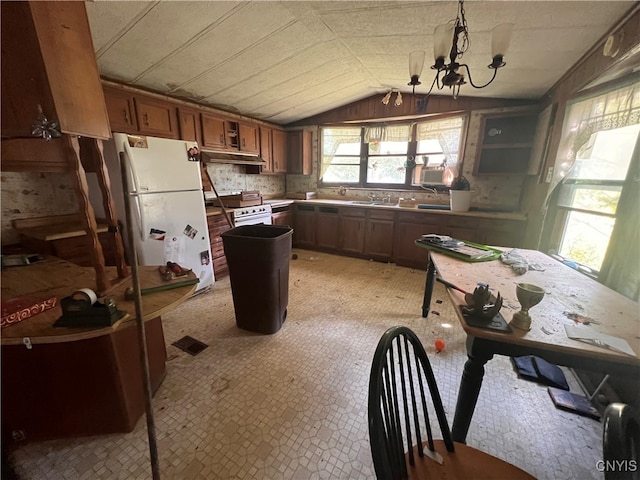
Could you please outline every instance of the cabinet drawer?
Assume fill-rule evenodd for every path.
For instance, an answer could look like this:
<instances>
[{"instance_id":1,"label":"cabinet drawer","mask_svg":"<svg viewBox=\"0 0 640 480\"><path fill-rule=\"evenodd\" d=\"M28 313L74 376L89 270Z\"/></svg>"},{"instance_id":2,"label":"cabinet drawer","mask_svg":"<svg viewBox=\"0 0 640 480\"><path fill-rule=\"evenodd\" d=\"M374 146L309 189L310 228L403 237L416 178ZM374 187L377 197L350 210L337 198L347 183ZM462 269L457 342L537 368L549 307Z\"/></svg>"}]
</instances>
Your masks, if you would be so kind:
<instances>
[{"instance_id":1,"label":"cabinet drawer","mask_svg":"<svg viewBox=\"0 0 640 480\"><path fill-rule=\"evenodd\" d=\"M340 209L340 211L341 216L350 217L359 217L364 218L366 215L367 210L363 208L344 208Z\"/></svg>"},{"instance_id":2,"label":"cabinet drawer","mask_svg":"<svg viewBox=\"0 0 640 480\"><path fill-rule=\"evenodd\" d=\"M462 216L447 216L443 217L443 224L449 227L467 228L471 228L480 227L484 225L484 219Z\"/></svg>"},{"instance_id":3,"label":"cabinet drawer","mask_svg":"<svg viewBox=\"0 0 640 480\"><path fill-rule=\"evenodd\" d=\"M433 216L428 214L423 213L403 212L399 212L397 215L397 222L418 223L422 223L430 221Z\"/></svg>"},{"instance_id":4,"label":"cabinet drawer","mask_svg":"<svg viewBox=\"0 0 640 480\"><path fill-rule=\"evenodd\" d=\"M368 218L372 219L385 220L394 220L395 212L386 210L381 210L371 209L368 213Z\"/></svg>"}]
</instances>

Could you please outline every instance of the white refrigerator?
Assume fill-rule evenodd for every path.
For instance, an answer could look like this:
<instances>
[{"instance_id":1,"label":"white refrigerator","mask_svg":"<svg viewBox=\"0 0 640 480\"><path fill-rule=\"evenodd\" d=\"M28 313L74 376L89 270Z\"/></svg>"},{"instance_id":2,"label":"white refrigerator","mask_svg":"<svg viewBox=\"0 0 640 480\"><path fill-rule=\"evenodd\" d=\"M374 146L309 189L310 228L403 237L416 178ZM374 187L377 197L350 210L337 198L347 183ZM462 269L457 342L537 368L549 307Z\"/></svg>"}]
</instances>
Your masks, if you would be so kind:
<instances>
[{"instance_id":1,"label":"white refrigerator","mask_svg":"<svg viewBox=\"0 0 640 480\"><path fill-rule=\"evenodd\" d=\"M113 133L115 151L105 148L105 160L109 173L118 217L125 226L124 239L128 240L120 165L122 161L127 171L134 245L140 265L164 265L170 261L193 271L199 280L195 294L210 289L214 282L213 268L199 162L190 149L198 147L195 142Z\"/></svg>"}]
</instances>

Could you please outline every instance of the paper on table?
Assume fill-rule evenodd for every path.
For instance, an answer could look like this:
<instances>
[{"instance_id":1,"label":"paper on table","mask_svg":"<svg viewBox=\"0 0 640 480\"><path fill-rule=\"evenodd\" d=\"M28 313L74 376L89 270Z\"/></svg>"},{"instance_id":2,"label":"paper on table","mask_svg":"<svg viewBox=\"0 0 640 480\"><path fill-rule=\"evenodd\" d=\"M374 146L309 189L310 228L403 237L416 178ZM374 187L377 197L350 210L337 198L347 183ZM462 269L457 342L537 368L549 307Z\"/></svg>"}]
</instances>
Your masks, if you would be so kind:
<instances>
[{"instance_id":1,"label":"paper on table","mask_svg":"<svg viewBox=\"0 0 640 480\"><path fill-rule=\"evenodd\" d=\"M633 356L637 356L626 340L616 337L599 333L588 328L571 325L565 325L565 329L568 337L580 341L604 348L610 349L618 352L627 354Z\"/></svg>"}]
</instances>

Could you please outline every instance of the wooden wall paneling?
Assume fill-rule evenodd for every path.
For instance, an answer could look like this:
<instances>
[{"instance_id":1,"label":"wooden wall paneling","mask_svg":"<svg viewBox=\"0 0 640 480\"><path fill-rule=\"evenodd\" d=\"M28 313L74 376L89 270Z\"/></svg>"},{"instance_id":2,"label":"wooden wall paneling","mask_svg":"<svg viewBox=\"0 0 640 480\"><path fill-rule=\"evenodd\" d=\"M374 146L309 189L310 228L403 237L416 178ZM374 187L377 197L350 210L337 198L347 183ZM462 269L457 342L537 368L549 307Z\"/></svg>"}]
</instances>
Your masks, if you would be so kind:
<instances>
[{"instance_id":1,"label":"wooden wall paneling","mask_svg":"<svg viewBox=\"0 0 640 480\"><path fill-rule=\"evenodd\" d=\"M17 172L22 171L45 172L62 172L69 171L72 167L67 154L66 140L63 138L55 138L49 141L38 138L20 138L16 139L2 139L1 144L1 161L2 171L12 171Z\"/></svg>"},{"instance_id":2,"label":"wooden wall paneling","mask_svg":"<svg viewBox=\"0 0 640 480\"><path fill-rule=\"evenodd\" d=\"M528 105L537 103L536 101L523 99L501 99L470 97L460 97L454 100L451 94L435 95L429 95L426 112L419 112L417 108L418 100L424 98L424 94L403 93L403 105L396 108L392 101L386 106L381 103L382 95L375 95L329 111L288 124L287 128L309 125L322 125L350 121L369 120L377 118L394 119L401 119L402 117L426 114L443 113Z\"/></svg>"}]
</instances>

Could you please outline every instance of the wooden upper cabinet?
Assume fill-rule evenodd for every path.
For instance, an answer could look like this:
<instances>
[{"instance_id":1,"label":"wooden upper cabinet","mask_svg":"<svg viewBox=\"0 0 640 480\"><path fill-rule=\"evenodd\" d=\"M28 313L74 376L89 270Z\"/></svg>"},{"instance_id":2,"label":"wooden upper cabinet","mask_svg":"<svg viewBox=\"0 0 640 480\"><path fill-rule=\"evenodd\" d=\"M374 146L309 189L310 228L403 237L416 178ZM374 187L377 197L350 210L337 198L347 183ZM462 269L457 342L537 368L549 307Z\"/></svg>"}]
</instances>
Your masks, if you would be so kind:
<instances>
[{"instance_id":1,"label":"wooden upper cabinet","mask_svg":"<svg viewBox=\"0 0 640 480\"><path fill-rule=\"evenodd\" d=\"M226 148L226 138L225 134L226 128L224 118L214 116L209 114L201 113L202 131L202 141L204 147L215 148Z\"/></svg>"},{"instance_id":2,"label":"wooden upper cabinet","mask_svg":"<svg viewBox=\"0 0 640 480\"><path fill-rule=\"evenodd\" d=\"M260 155L262 159L266 162L266 165L262 167L262 173L273 173L272 150L272 129L268 127L264 126L259 126L260 142Z\"/></svg>"},{"instance_id":3,"label":"wooden upper cabinet","mask_svg":"<svg viewBox=\"0 0 640 480\"><path fill-rule=\"evenodd\" d=\"M481 126L482 138L478 145L478 151L474 168L474 175L491 174L527 174L537 125L537 114L530 112L505 115L488 115L483 117Z\"/></svg>"},{"instance_id":4,"label":"wooden upper cabinet","mask_svg":"<svg viewBox=\"0 0 640 480\"><path fill-rule=\"evenodd\" d=\"M193 141L197 142L198 146L202 146L199 112L194 109L179 107L178 110L178 115L180 131L180 140Z\"/></svg>"},{"instance_id":5,"label":"wooden upper cabinet","mask_svg":"<svg viewBox=\"0 0 640 480\"><path fill-rule=\"evenodd\" d=\"M126 91L105 86L104 91L105 100L110 124L112 132L133 133L137 133L138 129L135 112L135 106L132 94Z\"/></svg>"},{"instance_id":6,"label":"wooden upper cabinet","mask_svg":"<svg viewBox=\"0 0 640 480\"><path fill-rule=\"evenodd\" d=\"M311 155L312 145L312 135L310 131L300 130L287 132L287 173L294 174L311 175L312 171L312 159Z\"/></svg>"},{"instance_id":7,"label":"wooden upper cabinet","mask_svg":"<svg viewBox=\"0 0 640 480\"><path fill-rule=\"evenodd\" d=\"M272 139L272 157L271 161L273 166L272 169L273 173L287 173L287 135L286 131L274 128L271 135Z\"/></svg>"},{"instance_id":8,"label":"wooden upper cabinet","mask_svg":"<svg viewBox=\"0 0 640 480\"><path fill-rule=\"evenodd\" d=\"M136 117L140 133L159 136L167 138L179 138L176 114L176 106L168 102L147 97L137 96L134 98L136 106Z\"/></svg>"},{"instance_id":9,"label":"wooden upper cabinet","mask_svg":"<svg viewBox=\"0 0 640 480\"><path fill-rule=\"evenodd\" d=\"M1 2L1 68L3 73L1 85L1 128L3 137L32 137L33 124L38 120L40 105L44 114L50 122L57 122L62 133L105 139L111 137L109 123L84 2L64 1L49 2L35 1L31 2Z\"/></svg>"},{"instance_id":10,"label":"wooden upper cabinet","mask_svg":"<svg viewBox=\"0 0 640 480\"><path fill-rule=\"evenodd\" d=\"M238 123L239 145L238 143L239 150L243 151L243 152L259 154L260 152L260 147L258 133L258 128L257 126L244 123Z\"/></svg>"}]
</instances>

